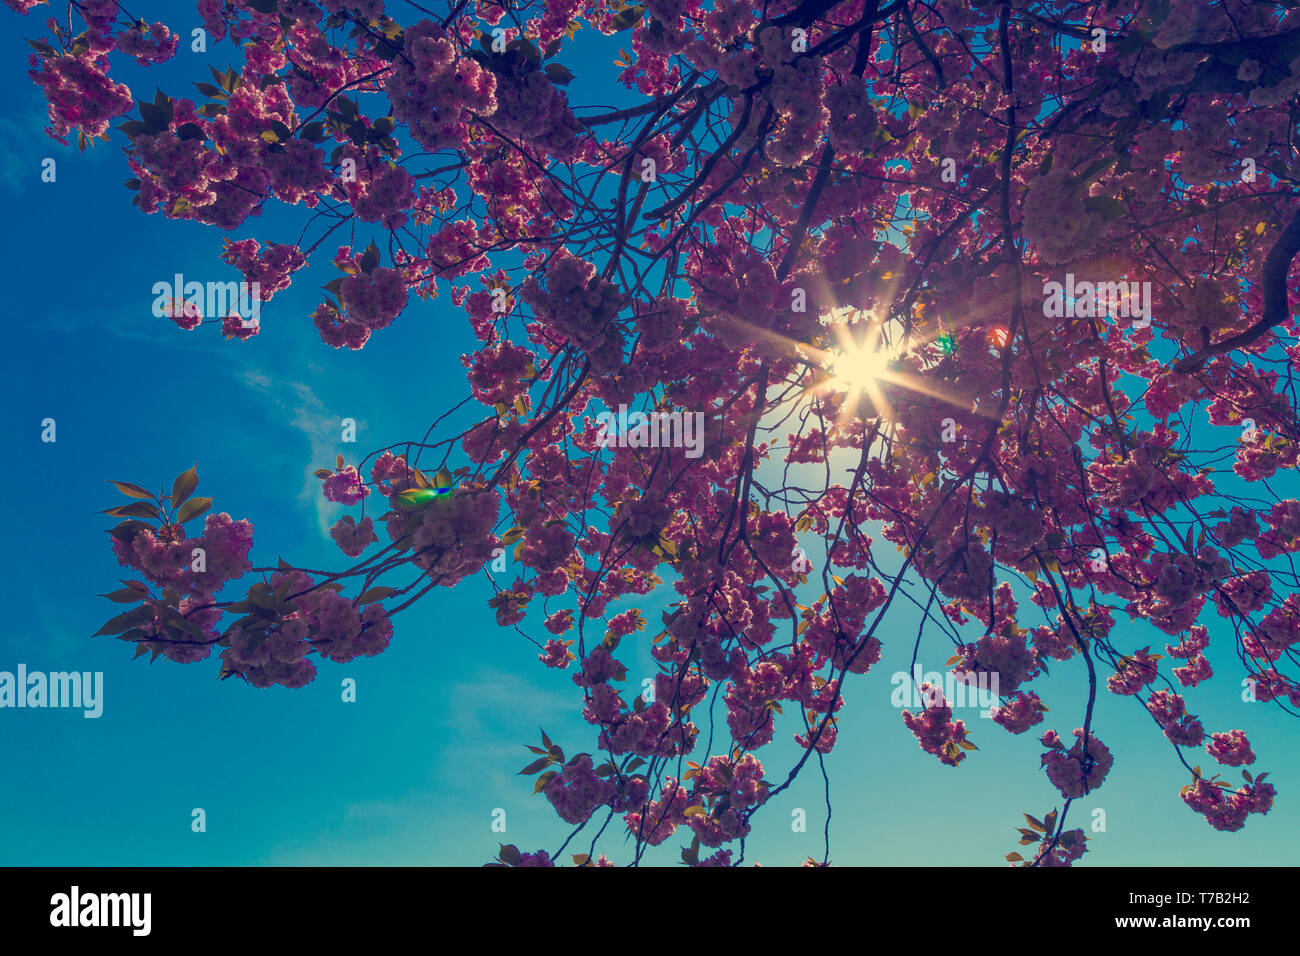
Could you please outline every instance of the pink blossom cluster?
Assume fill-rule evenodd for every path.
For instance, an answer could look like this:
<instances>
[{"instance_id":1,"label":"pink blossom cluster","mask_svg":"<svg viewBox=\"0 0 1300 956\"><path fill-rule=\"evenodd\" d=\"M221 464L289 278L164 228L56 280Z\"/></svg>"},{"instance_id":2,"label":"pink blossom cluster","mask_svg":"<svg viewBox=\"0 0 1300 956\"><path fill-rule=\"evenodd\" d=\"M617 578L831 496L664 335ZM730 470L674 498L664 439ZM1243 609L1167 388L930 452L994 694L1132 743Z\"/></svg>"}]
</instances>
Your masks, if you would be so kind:
<instances>
[{"instance_id":1,"label":"pink blossom cluster","mask_svg":"<svg viewBox=\"0 0 1300 956\"><path fill-rule=\"evenodd\" d=\"M352 160L356 166L356 179L343 181L342 186L358 218L366 222L381 222L387 229L398 229L408 221L407 210L416 181L406 169L387 161L372 150L364 154L350 144L344 144L341 160ZM321 188L317 185L308 190Z\"/></svg>"},{"instance_id":2,"label":"pink blossom cluster","mask_svg":"<svg viewBox=\"0 0 1300 956\"><path fill-rule=\"evenodd\" d=\"M1262 773L1253 783L1248 783L1234 791L1198 776L1194 784L1184 789L1182 800L1194 811L1204 816L1208 823L1216 830L1232 832L1240 830L1244 825L1248 815L1254 813L1265 814L1271 809L1276 790L1272 785L1263 781Z\"/></svg>"},{"instance_id":3,"label":"pink blossom cluster","mask_svg":"<svg viewBox=\"0 0 1300 956\"><path fill-rule=\"evenodd\" d=\"M595 775L591 755L579 754L574 757L553 777L544 785L542 791L554 807L561 819L574 824L584 823L596 808L611 801L616 793L614 784Z\"/></svg>"},{"instance_id":4,"label":"pink blossom cluster","mask_svg":"<svg viewBox=\"0 0 1300 956\"><path fill-rule=\"evenodd\" d=\"M460 56L446 32L432 21L423 20L406 28L404 32L404 56L395 61L393 73L386 86L395 119L407 124L412 137L428 151L468 145L468 120L472 114L490 115L496 111L496 80L493 74L468 57Z\"/></svg>"},{"instance_id":5,"label":"pink blossom cluster","mask_svg":"<svg viewBox=\"0 0 1300 956\"><path fill-rule=\"evenodd\" d=\"M1275 504L1265 519L1270 526L1268 530L1258 536L1257 540L1260 556L1266 560L1281 554L1300 551L1300 499L1286 499Z\"/></svg>"},{"instance_id":6,"label":"pink blossom cluster","mask_svg":"<svg viewBox=\"0 0 1300 956\"><path fill-rule=\"evenodd\" d=\"M993 708L993 720L1014 734L1023 733L1031 727L1043 721L1046 708L1036 692L1018 692L1008 704Z\"/></svg>"},{"instance_id":7,"label":"pink blossom cluster","mask_svg":"<svg viewBox=\"0 0 1300 956\"><path fill-rule=\"evenodd\" d=\"M579 138L585 131L569 108L567 98L542 71L534 69L510 85L499 78L495 89L496 109L492 116L492 126L513 139L537 146L562 160L574 158Z\"/></svg>"},{"instance_id":8,"label":"pink blossom cluster","mask_svg":"<svg viewBox=\"0 0 1300 956\"><path fill-rule=\"evenodd\" d=\"M360 556L367 546L378 541L371 518L367 515L359 523L352 515L345 515L331 527L330 536L346 555L353 558Z\"/></svg>"},{"instance_id":9,"label":"pink blossom cluster","mask_svg":"<svg viewBox=\"0 0 1300 956\"><path fill-rule=\"evenodd\" d=\"M1176 746L1198 746L1204 741L1205 733L1200 720L1187 713L1184 699L1177 693L1162 690L1153 692L1148 699L1146 706L1150 714L1163 729L1168 740Z\"/></svg>"},{"instance_id":10,"label":"pink blossom cluster","mask_svg":"<svg viewBox=\"0 0 1300 956\"><path fill-rule=\"evenodd\" d=\"M290 286L292 274L306 265L307 260L296 245L268 243L263 251L260 243L252 238L228 243L221 257L240 271L247 282L258 283L259 296L264 303L270 300L275 293Z\"/></svg>"},{"instance_id":11,"label":"pink blossom cluster","mask_svg":"<svg viewBox=\"0 0 1300 956\"><path fill-rule=\"evenodd\" d=\"M664 782L659 799L649 803L642 802L637 808L625 814L624 818L628 831L651 846L658 846L671 836L679 825L687 824L686 810L691 804L690 796L674 777L667 777Z\"/></svg>"},{"instance_id":12,"label":"pink blossom cluster","mask_svg":"<svg viewBox=\"0 0 1300 956\"><path fill-rule=\"evenodd\" d=\"M323 481L322 492L326 500L347 505L355 505L371 492L365 484L355 466L348 465L337 470Z\"/></svg>"},{"instance_id":13,"label":"pink blossom cluster","mask_svg":"<svg viewBox=\"0 0 1300 956\"><path fill-rule=\"evenodd\" d=\"M317 669L307 656L314 651L335 662L347 662L358 656L374 656L386 649L392 636L392 624L383 605L371 602L359 611L353 602L334 589L316 586L309 574L297 571L281 571L271 576L270 587L277 590L282 586L294 609L274 620L234 624L220 641L226 648L220 656L228 672L238 674L255 687L265 687L280 684L290 687L302 687L314 678Z\"/></svg>"},{"instance_id":14,"label":"pink blossom cluster","mask_svg":"<svg viewBox=\"0 0 1300 956\"><path fill-rule=\"evenodd\" d=\"M552 259L546 272L545 287L532 275L521 286L520 293L533 309L539 322L554 329L587 354L596 369L606 374L623 363L624 336L615 323L623 298L613 284L596 275L596 267L561 249Z\"/></svg>"},{"instance_id":15,"label":"pink blossom cluster","mask_svg":"<svg viewBox=\"0 0 1300 956\"><path fill-rule=\"evenodd\" d=\"M397 541L404 537L408 520L414 523L412 543L414 563L441 585L449 586L478 571L490 557L493 544L492 529L499 519L500 497L496 491L461 486L454 494L433 501L409 519L403 512L387 520L387 530L391 541Z\"/></svg>"},{"instance_id":16,"label":"pink blossom cluster","mask_svg":"<svg viewBox=\"0 0 1300 956\"><path fill-rule=\"evenodd\" d=\"M1258 626L1242 643L1253 656L1270 660L1277 660L1292 647L1300 643L1300 594L1293 593L1261 619Z\"/></svg>"},{"instance_id":17,"label":"pink blossom cluster","mask_svg":"<svg viewBox=\"0 0 1300 956\"><path fill-rule=\"evenodd\" d=\"M1113 763L1113 756L1107 747L1094 735L1090 734L1085 753L1083 728L1079 728L1074 731L1076 742L1068 751L1055 732L1050 730L1043 734L1042 743L1050 749L1041 758L1041 763L1046 768L1049 779L1066 798L1075 798L1098 788L1108 773Z\"/></svg>"},{"instance_id":18,"label":"pink blossom cluster","mask_svg":"<svg viewBox=\"0 0 1300 956\"><path fill-rule=\"evenodd\" d=\"M105 55L111 47L111 39L89 36L90 47L79 55L68 53L58 56L42 58L32 57L33 70L29 73L43 89L49 104L50 125L45 132L65 144L67 133L78 128L91 138L105 135L111 120L130 111L133 105L130 89L107 76Z\"/></svg>"},{"instance_id":19,"label":"pink blossom cluster","mask_svg":"<svg viewBox=\"0 0 1300 956\"><path fill-rule=\"evenodd\" d=\"M743 744L746 749L759 748L772 740L775 724L771 706L784 696L785 682L781 667L774 663L764 662L753 668L745 668L743 673L729 685L725 698L727 709L727 722L733 739Z\"/></svg>"},{"instance_id":20,"label":"pink blossom cluster","mask_svg":"<svg viewBox=\"0 0 1300 956\"><path fill-rule=\"evenodd\" d=\"M967 757L961 745L967 737L964 721L952 719L952 710L939 688L924 682L919 686L923 699L935 701L927 706L920 715L915 716L905 709L902 714L905 725L917 738L923 751L938 756L942 763L955 766Z\"/></svg>"},{"instance_id":21,"label":"pink blossom cluster","mask_svg":"<svg viewBox=\"0 0 1300 956\"><path fill-rule=\"evenodd\" d=\"M1238 729L1224 733L1211 733L1211 743L1206 746L1206 751L1220 763L1226 766L1240 766L1253 763L1255 756L1244 733Z\"/></svg>"},{"instance_id":22,"label":"pink blossom cluster","mask_svg":"<svg viewBox=\"0 0 1300 956\"><path fill-rule=\"evenodd\" d=\"M115 38L116 49L128 55L135 57L140 64L160 63L170 59L177 50L179 38L171 33L167 26L160 22L149 24L140 21L127 30L117 34Z\"/></svg>"},{"instance_id":23,"label":"pink blossom cluster","mask_svg":"<svg viewBox=\"0 0 1300 956\"><path fill-rule=\"evenodd\" d=\"M1153 656L1144 648L1124 657L1114 674L1107 679L1107 688L1114 694L1128 696L1134 695L1156 680L1159 675L1158 656Z\"/></svg>"},{"instance_id":24,"label":"pink blossom cluster","mask_svg":"<svg viewBox=\"0 0 1300 956\"><path fill-rule=\"evenodd\" d=\"M325 343L335 348L360 349L366 344L372 332L388 326L407 304L408 287L401 271L384 267L376 267L371 274L349 275L343 278L339 294L343 309L339 310L329 303L322 303L313 314L313 321Z\"/></svg>"},{"instance_id":25,"label":"pink blossom cluster","mask_svg":"<svg viewBox=\"0 0 1300 956\"><path fill-rule=\"evenodd\" d=\"M572 642L564 642L554 639L549 639L546 643L542 654L537 657L548 667L559 669L566 669L571 659L569 647Z\"/></svg>"},{"instance_id":26,"label":"pink blossom cluster","mask_svg":"<svg viewBox=\"0 0 1300 956\"><path fill-rule=\"evenodd\" d=\"M1046 838L1040 843L1035 859L1038 865L1044 867L1069 867L1087 852L1086 837L1082 829L1078 828L1062 832L1054 847L1050 838Z\"/></svg>"},{"instance_id":27,"label":"pink blossom cluster","mask_svg":"<svg viewBox=\"0 0 1300 956\"><path fill-rule=\"evenodd\" d=\"M151 582L160 588L174 588L188 596L210 598L228 582L252 570L248 555L252 545L252 524L245 520L235 521L226 513L209 513L205 519L203 535L188 538L180 524L166 525L156 531L146 527L137 531L128 541L115 537L112 545L119 564L139 571ZM205 571L193 571L193 550L203 548Z\"/></svg>"},{"instance_id":28,"label":"pink blossom cluster","mask_svg":"<svg viewBox=\"0 0 1300 956\"><path fill-rule=\"evenodd\" d=\"M408 463L404 455L394 456L391 452L386 450L376 460L371 469L370 475L371 480L382 493L390 496L415 486L417 482L414 471Z\"/></svg>"},{"instance_id":29,"label":"pink blossom cluster","mask_svg":"<svg viewBox=\"0 0 1300 956\"><path fill-rule=\"evenodd\" d=\"M963 648L963 661L956 666L955 673L960 677L967 675L973 680L977 673L997 674L999 691L1005 693L1013 693L1037 672L1037 654L1035 649L1026 645L1027 632L1016 633L1018 629L1012 625L1004 629L1004 634L984 634L972 648L969 644Z\"/></svg>"}]
</instances>

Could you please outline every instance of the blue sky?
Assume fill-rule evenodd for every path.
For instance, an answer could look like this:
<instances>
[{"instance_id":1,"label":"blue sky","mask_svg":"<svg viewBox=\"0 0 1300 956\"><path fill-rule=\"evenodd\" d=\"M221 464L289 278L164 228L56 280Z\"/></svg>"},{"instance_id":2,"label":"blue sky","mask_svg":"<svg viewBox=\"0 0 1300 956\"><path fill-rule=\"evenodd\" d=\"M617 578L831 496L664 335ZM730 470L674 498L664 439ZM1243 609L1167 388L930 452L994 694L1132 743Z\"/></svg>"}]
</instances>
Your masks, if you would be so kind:
<instances>
[{"instance_id":1,"label":"blue sky","mask_svg":"<svg viewBox=\"0 0 1300 956\"><path fill-rule=\"evenodd\" d=\"M465 395L460 356L474 345L469 327L446 296L412 305L360 353L325 348L309 320L321 284L334 277L328 241L316 267L262 309L263 334L246 343L227 342L210 326L188 334L151 314L152 284L178 273L201 281L239 278L219 257L223 236L289 242L298 236L303 212L273 206L230 234L141 214L131 205L120 133L83 154L46 138L44 100L26 75L26 36L38 37L41 19L4 12L9 28L0 40L11 90L0 183L7 216L4 260L10 294L4 394L11 475L28 486L11 508L3 571L10 597L0 641L0 669L102 671L105 713L96 721L70 710L0 710L1 865L479 864L490 859L500 841L554 852L569 831L519 771L541 726L570 754L595 744L568 673L542 668L534 645L495 624L486 574L436 592L399 617L389 651L343 665L320 662L317 680L297 692L216 681L216 660L190 665L135 660L123 642L88 636L119 609L98 596L129 575L115 563L104 532L113 522L96 511L120 503L107 478L158 487L197 462L201 495L255 527L254 563L341 568L346 560L323 532L341 510L322 504L311 470L422 434L430 421ZM884 657L868 676L850 680L837 749L826 759L833 809L831 861L841 864L997 865L1014 848L1022 810L1041 815L1062 801L1039 770L1035 734L1014 737L971 711L962 713L980 750L955 770L922 753L891 703L890 674L908 667L916 612L901 608L883 631ZM1185 695L1210 731L1244 728L1279 794L1276 809L1235 834L1217 834L1178 800L1183 768L1135 701L1101 694L1093 726L1117 757L1103 789L1075 805L1071 820L1085 826L1094 807L1106 810L1106 832L1090 832L1089 865L1293 863L1300 826L1300 777L1294 757L1294 723L1268 705L1242 703L1237 679L1216 679ZM826 798L815 762L758 816L745 859L775 866L821 855ZM115 74L147 98L156 84L176 96L235 58L228 43L148 71L115 62ZM1081 723L1086 686L1082 662L1075 659L1036 685L1052 710L1045 725L1066 736ZM760 757L777 780L798 757L789 717ZM1124 620L1115 643L1124 649L1164 643L1154 629ZM133 12L189 33L174 4L139 3ZM1212 630L1211 661L1218 675L1237 674L1226 635ZM655 672L649 654L623 643L630 684ZM940 669L947 655L940 637L921 648L925 669ZM645 860L670 865L686 840L674 837ZM673 595L665 590L640 607L652 625ZM629 860L631 847L616 837L601 844L617 863ZM341 444L339 421L358 421L358 444ZM343 703L339 683L349 676L358 682L358 702ZM41 183L41 159L57 159L57 182ZM40 442L40 421L56 419L58 442ZM790 832L792 809L807 810L807 833ZM207 832L191 832L192 809L206 810ZM495 808L506 810L506 833L490 829ZM579 80L598 71L566 57ZM566 852L587 850L580 836ZM534 614L530 633L545 636Z\"/></svg>"}]
</instances>

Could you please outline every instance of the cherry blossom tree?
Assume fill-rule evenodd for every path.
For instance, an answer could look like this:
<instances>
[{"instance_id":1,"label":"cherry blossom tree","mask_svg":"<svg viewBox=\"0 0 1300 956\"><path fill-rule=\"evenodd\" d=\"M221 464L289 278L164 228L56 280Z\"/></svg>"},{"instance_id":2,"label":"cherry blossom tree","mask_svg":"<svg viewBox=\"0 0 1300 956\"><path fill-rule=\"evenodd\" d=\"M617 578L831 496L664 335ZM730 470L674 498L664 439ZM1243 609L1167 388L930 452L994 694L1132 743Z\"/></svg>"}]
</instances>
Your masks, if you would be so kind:
<instances>
[{"instance_id":1,"label":"cherry blossom tree","mask_svg":"<svg viewBox=\"0 0 1300 956\"><path fill-rule=\"evenodd\" d=\"M480 422L456 434L434 418L427 434L318 471L324 497L353 509L333 527L341 570L253 566L251 522L212 512L191 469L164 496L122 481L111 547L135 577L108 598L132 606L100 630L174 662L220 659L221 674L259 686L308 684L318 663L382 653L400 612L511 550L518 576L490 600L499 624L538 644L540 664L569 671L592 737L574 757L545 735L527 772L573 833L557 851L502 848L495 865L550 865L573 845L578 865L611 865L599 842L631 836L634 860L676 835L689 865L738 865L765 804L837 745L837 714L865 689L886 635L912 651L943 645L959 680L998 676L997 725L1020 736L1048 720L1033 680L1059 666L1088 690L1086 709L1041 730L1040 764L1063 801L1024 830L1012 864L1067 867L1086 851L1083 829L1067 824L1071 803L1101 786L1116 758L1093 717L1098 693L1132 697L1144 733L1163 734L1187 772L1180 799L1217 830L1237 830L1275 798L1242 731L1208 732L1177 691L1211 678L1207 644L1231 645L1249 694L1294 717L1300 600L1293 557L1300 545L1293 259L1299 251L1300 14L1286 4L1173 0L1087 2L622 0L199 0L206 38L230 41L241 65L195 82L196 93L139 100L109 73L115 61L168 61L192 25L139 22L115 0L72 0L32 43L31 75L48 97L50 136L123 143L139 210L233 231L222 257L269 301L325 254L339 271L311 317L326 347L360 350L417 297L446 296L480 343L462 362ZM957 768L975 749L940 688L928 685L901 723L935 759ZM171 310L179 328L243 340L261 326L184 303ZM660 666L652 694L638 695L618 654L646 641ZM575 72L601 71L626 105L582 105L568 94ZM256 216L272 202L305 207L300 237L260 235ZM643 423L701 415L699 443L649 441ZM788 769L759 761L780 726L804 751ZM600 416L625 406L640 420L612 443ZM597 34L631 46L614 65L589 53ZM914 639L887 625L906 606L923 616ZM1242 781L1202 773L1200 750ZM20 13L38 14L37 0L4 0Z\"/></svg>"}]
</instances>

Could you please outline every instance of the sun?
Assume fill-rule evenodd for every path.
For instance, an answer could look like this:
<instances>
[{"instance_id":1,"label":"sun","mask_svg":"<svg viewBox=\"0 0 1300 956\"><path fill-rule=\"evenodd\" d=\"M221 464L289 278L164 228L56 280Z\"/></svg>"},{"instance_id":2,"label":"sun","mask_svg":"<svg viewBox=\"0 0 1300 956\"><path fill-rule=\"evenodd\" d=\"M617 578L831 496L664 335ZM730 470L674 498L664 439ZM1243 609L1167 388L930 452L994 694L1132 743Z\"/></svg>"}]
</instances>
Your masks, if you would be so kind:
<instances>
[{"instance_id":1,"label":"sun","mask_svg":"<svg viewBox=\"0 0 1300 956\"><path fill-rule=\"evenodd\" d=\"M827 391L843 393L845 409L857 409L865 396L878 414L887 413L889 405L884 388L890 384L902 384L895 366L902 352L885 338L885 323L862 316L867 320L838 324L834 327L836 343L820 353L821 364L829 376L824 386Z\"/></svg>"},{"instance_id":2,"label":"sun","mask_svg":"<svg viewBox=\"0 0 1300 956\"><path fill-rule=\"evenodd\" d=\"M876 348L868 343L851 343L837 351L832 351L828 359L829 370L832 376L831 387L838 391L858 392L873 386L890 371L891 357L886 350Z\"/></svg>"},{"instance_id":3,"label":"sun","mask_svg":"<svg viewBox=\"0 0 1300 956\"><path fill-rule=\"evenodd\" d=\"M808 344L797 345L796 352L803 360L821 372L811 390L814 397L840 395L838 421L842 426L859 417L894 418L892 395L896 398L903 392L930 397L962 408L970 404L935 384L921 371L925 358L901 320L880 318L873 311L842 307L826 315L830 340L821 347ZM919 341L921 349L934 343L928 337Z\"/></svg>"}]
</instances>

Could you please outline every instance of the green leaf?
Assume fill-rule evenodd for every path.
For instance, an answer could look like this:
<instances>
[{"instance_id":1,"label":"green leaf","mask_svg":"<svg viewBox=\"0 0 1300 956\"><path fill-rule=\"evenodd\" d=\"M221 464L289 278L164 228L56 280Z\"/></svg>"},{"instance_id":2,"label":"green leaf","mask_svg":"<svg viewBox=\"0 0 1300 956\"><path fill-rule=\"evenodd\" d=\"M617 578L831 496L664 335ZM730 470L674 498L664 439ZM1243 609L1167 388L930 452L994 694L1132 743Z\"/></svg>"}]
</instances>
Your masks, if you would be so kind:
<instances>
[{"instance_id":1,"label":"green leaf","mask_svg":"<svg viewBox=\"0 0 1300 956\"><path fill-rule=\"evenodd\" d=\"M152 500L154 496L149 492L140 486L127 482L123 482L112 480L108 480L116 487L118 491L127 496L132 498Z\"/></svg>"},{"instance_id":2,"label":"green leaf","mask_svg":"<svg viewBox=\"0 0 1300 956\"><path fill-rule=\"evenodd\" d=\"M522 854L516 846L502 844L498 859L510 865L516 865L522 860Z\"/></svg>"},{"instance_id":3,"label":"green leaf","mask_svg":"<svg viewBox=\"0 0 1300 956\"><path fill-rule=\"evenodd\" d=\"M274 607L274 595L269 585L264 582L258 582L250 587L247 595L247 599L259 607L266 610L272 610Z\"/></svg>"},{"instance_id":4,"label":"green leaf","mask_svg":"<svg viewBox=\"0 0 1300 956\"><path fill-rule=\"evenodd\" d=\"M408 489L397 496L396 501L399 508L417 508L442 496L438 491L427 489Z\"/></svg>"},{"instance_id":5,"label":"green leaf","mask_svg":"<svg viewBox=\"0 0 1300 956\"><path fill-rule=\"evenodd\" d=\"M186 619L178 613L172 615L168 615L166 621L169 627L178 629L200 640L204 639L206 635L200 626Z\"/></svg>"},{"instance_id":6,"label":"green leaf","mask_svg":"<svg viewBox=\"0 0 1300 956\"><path fill-rule=\"evenodd\" d=\"M198 485L197 465L177 477L174 482L171 497L172 507L177 507L185 501Z\"/></svg>"},{"instance_id":7,"label":"green leaf","mask_svg":"<svg viewBox=\"0 0 1300 956\"><path fill-rule=\"evenodd\" d=\"M540 771L553 762L549 755L542 757L523 768L517 775L531 775Z\"/></svg>"},{"instance_id":8,"label":"green leaf","mask_svg":"<svg viewBox=\"0 0 1300 956\"><path fill-rule=\"evenodd\" d=\"M315 121L305 125L299 130L299 137L313 143L318 143L327 139L324 123L320 121Z\"/></svg>"},{"instance_id":9,"label":"green leaf","mask_svg":"<svg viewBox=\"0 0 1300 956\"><path fill-rule=\"evenodd\" d=\"M568 85L574 78L574 74L561 64L557 63L549 63L544 68L544 72L549 79L554 83L558 85Z\"/></svg>"},{"instance_id":10,"label":"green leaf","mask_svg":"<svg viewBox=\"0 0 1300 956\"><path fill-rule=\"evenodd\" d=\"M212 499L209 497L199 497L188 501L180 508L177 514L177 520L182 523L187 521L206 511L211 507Z\"/></svg>"},{"instance_id":11,"label":"green leaf","mask_svg":"<svg viewBox=\"0 0 1300 956\"><path fill-rule=\"evenodd\" d=\"M1025 818L1032 828L1040 832L1047 832L1047 828L1043 822L1038 820L1025 812L1024 816Z\"/></svg>"},{"instance_id":12,"label":"green leaf","mask_svg":"<svg viewBox=\"0 0 1300 956\"><path fill-rule=\"evenodd\" d=\"M97 636L118 634L140 624L154 620L155 614L150 607L143 605L132 610L116 616L104 624L93 636Z\"/></svg>"},{"instance_id":13,"label":"green leaf","mask_svg":"<svg viewBox=\"0 0 1300 956\"><path fill-rule=\"evenodd\" d=\"M1084 205L1100 215L1107 221L1118 219L1125 213L1126 207L1121 201L1112 197L1102 196L1089 196L1084 199Z\"/></svg>"},{"instance_id":14,"label":"green leaf","mask_svg":"<svg viewBox=\"0 0 1300 956\"><path fill-rule=\"evenodd\" d=\"M378 265L380 261L380 253L373 239L364 252L360 262L360 266L363 272L367 274L371 273Z\"/></svg>"},{"instance_id":15,"label":"green leaf","mask_svg":"<svg viewBox=\"0 0 1300 956\"><path fill-rule=\"evenodd\" d=\"M164 131L168 125L166 113L155 105L140 100L140 110L142 120L148 133L155 134Z\"/></svg>"},{"instance_id":16,"label":"green leaf","mask_svg":"<svg viewBox=\"0 0 1300 956\"><path fill-rule=\"evenodd\" d=\"M637 24L641 19L644 13L644 8L638 5L629 7L614 17L611 23L612 28L617 32L630 28Z\"/></svg>"},{"instance_id":17,"label":"green leaf","mask_svg":"<svg viewBox=\"0 0 1300 956\"><path fill-rule=\"evenodd\" d=\"M168 124L170 124L174 117L174 105L169 97L156 87L155 96L153 103L163 114Z\"/></svg>"},{"instance_id":18,"label":"green leaf","mask_svg":"<svg viewBox=\"0 0 1300 956\"><path fill-rule=\"evenodd\" d=\"M129 504L109 509L102 513L117 517L148 517L158 519L162 513L152 504L141 501L134 501Z\"/></svg>"},{"instance_id":19,"label":"green leaf","mask_svg":"<svg viewBox=\"0 0 1300 956\"><path fill-rule=\"evenodd\" d=\"M133 520L127 520L114 527L109 533L116 539L128 544L140 531L150 527L147 523Z\"/></svg>"},{"instance_id":20,"label":"green leaf","mask_svg":"<svg viewBox=\"0 0 1300 956\"><path fill-rule=\"evenodd\" d=\"M132 588L126 588L100 595L98 595L116 603L132 603L140 600L144 597L146 592L142 592Z\"/></svg>"},{"instance_id":21,"label":"green leaf","mask_svg":"<svg viewBox=\"0 0 1300 956\"><path fill-rule=\"evenodd\" d=\"M382 600L396 593L396 589L385 586L377 586L368 589L361 594L357 599L356 604L358 606Z\"/></svg>"}]
</instances>

